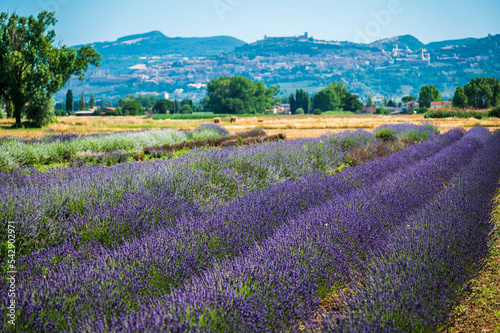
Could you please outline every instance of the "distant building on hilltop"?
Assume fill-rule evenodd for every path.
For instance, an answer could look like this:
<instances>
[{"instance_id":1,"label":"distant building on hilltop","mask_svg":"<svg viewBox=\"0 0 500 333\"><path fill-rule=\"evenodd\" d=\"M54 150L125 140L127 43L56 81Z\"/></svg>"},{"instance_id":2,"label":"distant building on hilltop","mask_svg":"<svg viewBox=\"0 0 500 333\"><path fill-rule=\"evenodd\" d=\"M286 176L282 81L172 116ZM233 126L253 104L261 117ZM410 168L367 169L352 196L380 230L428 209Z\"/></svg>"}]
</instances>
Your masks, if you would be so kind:
<instances>
[{"instance_id":1,"label":"distant building on hilltop","mask_svg":"<svg viewBox=\"0 0 500 333\"><path fill-rule=\"evenodd\" d=\"M313 37L309 37L308 32L305 32L305 34L297 37L298 36L290 37L269 37L266 35L264 36L264 40L289 41L314 41L314 39Z\"/></svg>"}]
</instances>

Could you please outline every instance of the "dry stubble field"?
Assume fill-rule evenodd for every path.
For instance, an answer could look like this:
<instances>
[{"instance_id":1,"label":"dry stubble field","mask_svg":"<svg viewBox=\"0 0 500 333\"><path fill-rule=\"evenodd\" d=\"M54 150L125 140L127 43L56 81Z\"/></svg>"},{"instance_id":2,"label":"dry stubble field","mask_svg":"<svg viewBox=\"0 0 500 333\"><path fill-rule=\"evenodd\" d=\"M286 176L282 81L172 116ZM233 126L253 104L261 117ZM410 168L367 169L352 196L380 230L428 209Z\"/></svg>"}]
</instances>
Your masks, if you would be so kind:
<instances>
[{"instance_id":1,"label":"dry stubble field","mask_svg":"<svg viewBox=\"0 0 500 333\"><path fill-rule=\"evenodd\" d=\"M373 115L350 115L331 115L313 116L309 115L252 117L239 118L236 123L231 124L228 118L223 120L222 126L229 130L231 134L262 126L269 135L283 133L290 139L302 137L316 137L327 132L335 132L350 129L363 129L370 130L383 124L408 122L413 123L419 123L425 120L423 115L399 115L395 116ZM4 119L0 121L0 136L11 135L22 137L39 137L49 130L60 132L85 133L112 132L130 130L138 130L148 128L167 128L193 130L198 126L205 123L212 123L213 119L197 120L155 120L142 116L116 117L59 117L56 122L42 129L10 129L13 121ZM443 132L456 127L470 128L480 124L493 130L500 128L500 118L491 118L486 120L451 118L430 120Z\"/></svg>"}]
</instances>

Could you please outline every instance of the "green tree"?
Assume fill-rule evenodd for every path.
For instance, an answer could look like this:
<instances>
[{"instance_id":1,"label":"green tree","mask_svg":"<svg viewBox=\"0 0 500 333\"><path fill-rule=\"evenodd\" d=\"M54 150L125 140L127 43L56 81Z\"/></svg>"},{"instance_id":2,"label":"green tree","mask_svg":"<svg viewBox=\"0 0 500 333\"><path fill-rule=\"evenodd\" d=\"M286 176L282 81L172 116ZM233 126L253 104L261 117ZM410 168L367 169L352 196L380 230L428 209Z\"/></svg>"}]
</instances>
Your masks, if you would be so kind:
<instances>
[{"instance_id":1,"label":"green tree","mask_svg":"<svg viewBox=\"0 0 500 333\"><path fill-rule=\"evenodd\" d=\"M441 97L440 92L435 86L431 85L424 85L426 86L422 86L419 94L419 98L418 101L420 105L420 107L424 107L424 106L428 108L431 106L431 102L439 101L443 101Z\"/></svg>"},{"instance_id":2,"label":"green tree","mask_svg":"<svg viewBox=\"0 0 500 333\"><path fill-rule=\"evenodd\" d=\"M395 101L391 99L391 100L388 101L387 106L388 107L395 107L397 106Z\"/></svg>"},{"instance_id":3,"label":"green tree","mask_svg":"<svg viewBox=\"0 0 500 333\"><path fill-rule=\"evenodd\" d=\"M192 109L193 105L193 103L192 99L185 98L187 99L183 99L180 103L180 105L181 107L185 105L190 105Z\"/></svg>"},{"instance_id":4,"label":"green tree","mask_svg":"<svg viewBox=\"0 0 500 333\"><path fill-rule=\"evenodd\" d=\"M302 108L298 108L295 113L296 114L304 114L304 109Z\"/></svg>"},{"instance_id":5,"label":"green tree","mask_svg":"<svg viewBox=\"0 0 500 333\"><path fill-rule=\"evenodd\" d=\"M207 85L207 96L204 101L205 106L216 113L239 114L247 113L252 114L259 113L263 113L273 105L280 102L278 87L271 87L267 88L263 82L255 82L247 78L239 76L231 77L222 76L211 81Z\"/></svg>"},{"instance_id":6,"label":"green tree","mask_svg":"<svg viewBox=\"0 0 500 333\"><path fill-rule=\"evenodd\" d=\"M414 96L404 96L402 99L402 103L407 103L412 101L416 101L418 99Z\"/></svg>"},{"instance_id":7,"label":"green tree","mask_svg":"<svg viewBox=\"0 0 500 333\"><path fill-rule=\"evenodd\" d=\"M293 93L292 93L289 98L290 108L291 114L296 114L297 106L295 101L295 97Z\"/></svg>"},{"instance_id":8,"label":"green tree","mask_svg":"<svg viewBox=\"0 0 500 333\"><path fill-rule=\"evenodd\" d=\"M308 92L306 92L302 89L298 89L295 94L296 108L302 108L304 111L304 113L310 113L311 101L311 99Z\"/></svg>"},{"instance_id":9,"label":"green tree","mask_svg":"<svg viewBox=\"0 0 500 333\"><path fill-rule=\"evenodd\" d=\"M73 110L73 94L71 89L69 89L66 95L66 106L65 110L68 112L72 112Z\"/></svg>"},{"instance_id":10,"label":"green tree","mask_svg":"<svg viewBox=\"0 0 500 333\"><path fill-rule=\"evenodd\" d=\"M127 101L129 99L127 98L122 97L118 99L116 106L122 108L123 108L123 107Z\"/></svg>"},{"instance_id":11,"label":"green tree","mask_svg":"<svg viewBox=\"0 0 500 333\"><path fill-rule=\"evenodd\" d=\"M54 107L54 102L52 97L45 91L41 90L35 94L30 97L30 102L26 108L26 114L28 119L30 119L35 127L40 127L48 125L51 120L55 114Z\"/></svg>"},{"instance_id":12,"label":"green tree","mask_svg":"<svg viewBox=\"0 0 500 333\"><path fill-rule=\"evenodd\" d=\"M363 103L358 99L358 95L354 94L349 94L344 97L344 103L342 109L346 111L350 111L355 112L361 111L363 108Z\"/></svg>"},{"instance_id":13,"label":"green tree","mask_svg":"<svg viewBox=\"0 0 500 333\"><path fill-rule=\"evenodd\" d=\"M500 103L500 82L497 78L479 77L472 80L464 86L464 92L467 97L469 106L475 108L479 109L483 109L498 106Z\"/></svg>"},{"instance_id":14,"label":"green tree","mask_svg":"<svg viewBox=\"0 0 500 333\"><path fill-rule=\"evenodd\" d=\"M125 103L122 109L123 115L130 115L132 116L145 114L142 106L139 101L138 101L134 99L128 99Z\"/></svg>"},{"instance_id":15,"label":"green tree","mask_svg":"<svg viewBox=\"0 0 500 333\"><path fill-rule=\"evenodd\" d=\"M0 13L0 94L12 101L16 120L16 126L19 127L27 105L43 90L50 97L66 85L69 79L74 75L83 80L87 69L91 65L99 66L100 56L91 46L84 46L77 49L64 46L57 47L53 45L55 41L55 30L46 31L50 26L54 26L56 22L54 14L44 11L36 17L22 17L14 13L9 17L7 13Z\"/></svg>"},{"instance_id":16,"label":"green tree","mask_svg":"<svg viewBox=\"0 0 500 333\"><path fill-rule=\"evenodd\" d=\"M468 99L466 95L465 94L464 89L461 87L457 87L452 102L453 102L453 106L460 108L466 108L468 103Z\"/></svg>"},{"instance_id":17,"label":"green tree","mask_svg":"<svg viewBox=\"0 0 500 333\"><path fill-rule=\"evenodd\" d=\"M154 106L153 109L154 112L157 113L161 114L165 114L171 111L173 112L174 108L174 104L172 101L164 99L159 99Z\"/></svg>"},{"instance_id":18,"label":"green tree","mask_svg":"<svg viewBox=\"0 0 500 333\"><path fill-rule=\"evenodd\" d=\"M369 94L368 97L366 105L366 107L372 107L374 106L371 94Z\"/></svg>"},{"instance_id":19,"label":"green tree","mask_svg":"<svg viewBox=\"0 0 500 333\"><path fill-rule=\"evenodd\" d=\"M95 99L93 94L91 92L89 103L89 109L93 109L95 105Z\"/></svg>"},{"instance_id":20,"label":"green tree","mask_svg":"<svg viewBox=\"0 0 500 333\"><path fill-rule=\"evenodd\" d=\"M190 104L185 104L181 106L180 111L181 114L192 114L193 110Z\"/></svg>"},{"instance_id":21,"label":"green tree","mask_svg":"<svg viewBox=\"0 0 500 333\"><path fill-rule=\"evenodd\" d=\"M327 88L315 93L313 100L315 108L324 111L334 111L339 109L340 103L340 99L335 90Z\"/></svg>"},{"instance_id":22,"label":"green tree","mask_svg":"<svg viewBox=\"0 0 500 333\"><path fill-rule=\"evenodd\" d=\"M338 109L342 110L355 112L363 109L364 104L359 101L359 96L355 94L351 94L348 90L346 86L341 82L334 82L325 88L326 89L321 90L323 96L319 96L320 101L318 102L331 100L329 101L333 102L329 105L325 105L330 108L328 110L322 108L322 111L338 110ZM316 104L316 96L319 92L314 96L313 101L315 105L315 108L319 108ZM334 95L338 96L338 105ZM326 107L323 104L323 108Z\"/></svg>"},{"instance_id":23,"label":"green tree","mask_svg":"<svg viewBox=\"0 0 500 333\"><path fill-rule=\"evenodd\" d=\"M111 106L111 103L105 100L106 99L101 99L99 102L99 106L100 106L102 111L104 111L104 109Z\"/></svg>"},{"instance_id":24,"label":"green tree","mask_svg":"<svg viewBox=\"0 0 500 333\"><path fill-rule=\"evenodd\" d=\"M179 113L180 109L179 103L176 98L174 101L174 112L175 114Z\"/></svg>"},{"instance_id":25,"label":"green tree","mask_svg":"<svg viewBox=\"0 0 500 333\"><path fill-rule=\"evenodd\" d=\"M85 110L86 104L85 102L84 91L82 90L79 102L79 110Z\"/></svg>"}]
</instances>

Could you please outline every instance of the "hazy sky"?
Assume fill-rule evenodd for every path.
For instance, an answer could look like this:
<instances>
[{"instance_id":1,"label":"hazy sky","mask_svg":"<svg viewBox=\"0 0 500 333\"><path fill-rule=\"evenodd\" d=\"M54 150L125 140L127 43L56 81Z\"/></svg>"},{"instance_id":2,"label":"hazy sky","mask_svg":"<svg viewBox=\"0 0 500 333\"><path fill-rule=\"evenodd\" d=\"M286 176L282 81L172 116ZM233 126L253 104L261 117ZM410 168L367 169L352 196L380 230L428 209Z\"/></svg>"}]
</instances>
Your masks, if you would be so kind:
<instances>
[{"instance_id":1,"label":"hazy sky","mask_svg":"<svg viewBox=\"0 0 500 333\"><path fill-rule=\"evenodd\" d=\"M102 41L112 41L123 36L157 30L170 37L180 37L230 35L251 43L265 36L286 36L301 35L306 31L317 39L366 42L410 33L425 43L436 41L469 37L481 37L500 33L500 0L492 0L310 0L306 1L292 0L283 1L261 0L101 0L0 0L1 12L17 12L22 15L36 14L43 10L55 11L58 22L55 28L59 40L68 45L72 45Z\"/></svg>"}]
</instances>

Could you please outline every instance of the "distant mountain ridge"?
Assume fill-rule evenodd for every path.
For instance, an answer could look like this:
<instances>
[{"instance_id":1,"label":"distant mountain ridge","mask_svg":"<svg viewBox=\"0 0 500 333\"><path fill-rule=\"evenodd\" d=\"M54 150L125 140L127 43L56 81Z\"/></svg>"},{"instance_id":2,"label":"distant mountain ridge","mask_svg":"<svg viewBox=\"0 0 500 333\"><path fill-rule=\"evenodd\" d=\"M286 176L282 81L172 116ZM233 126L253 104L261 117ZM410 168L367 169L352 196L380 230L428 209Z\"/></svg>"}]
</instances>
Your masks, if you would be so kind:
<instances>
[{"instance_id":1,"label":"distant mountain ridge","mask_svg":"<svg viewBox=\"0 0 500 333\"><path fill-rule=\"evenodd\" d=\"M369 44L316 40L307 34L296 37L267 37L251 44L229 36L197 38L166 37L160 30L120 37L115 41L90 44L102 55L101 67L89 71L85 83L72 78L66 89L92 91L97 98L118 98L131 93L170 92L173 99L194 98L201 100L204 96L204 84L215 77L241 75L271 85L278 85L284 94L303 87L312 93L334 81L342 81L356 93L366 97L369 93L375 97L395 97L418 93L421 85L432 84L439 88L445 97L452 96L457 86L463 85L479 75L500 78L500 35L489 35L483 38L470 38L441 41L424 44L412 35L405 35L379 40ZM64 99L64 90L58 98Z\"/></svg>"},{"instance_id":2,"label":"distant mountain ridge","mask_svg":"<svg viewBox=\"0 0 500 333\"><path fill-rule=\"evenodd\" d=\"M105 57L110 56L161 56L173 54L178 54L186 57L209 56L217 55L233 51L237 47L245 44L245 42L236 38L228 36L200 37L183 38L181 37L168 37L158 30L145 33L127 36L119 38L115 41L109 42L100 42L89 44Z\"/></svg>"},{"instance_id":3,"label":"distant mountain ridge","mask_svg":"<svg viewBox=\"0 0 500 333\"><path fill-rule=\"evenodd\" d=\"M393 49L395 45L398 45L398 48L408 48L412 50L416 50L420 49L425 48L425 44L424 44L415 37L411 35L401 35L403 36L398 36L390 38L383 39L369 44L370 47L379 47L385 51L389 51Z\"/></svg>"},{"instance_id":4,"label":"distant mountain ridge","mask_svg":"<svg viewBox=\"0 0 500 333\"><path fill-rule=\"evenodd\" d=\"M483 38L468 38L453 40L438 41L425 44L412 35L403 35L379 40L369 44L359 44L345 41L339 42L328 41L304 40L283 37L264 39L251 43L247 43L234 37L228 36L198 37L168 37L158 30L121 37L114 41L98 42L90 44L105 58L110 56L114 59L125 57L178 55L185 57L208 57L231 53L242 56L246 53L263 53L256 55L266 56L272 53L278 54L294 52L299 53L317 52L322 50L347 48L352 49L366 49L377 48L386 51L391 51L396 45L401 49L408 48L412 50L424 49L437 50L449 46L466 46L483 41L491 36Z\"/></svg>"},{"instance_id":5,"label":"distant mountain ridge","mask_svg":"<svg viewBox=\"0 0 500 333\"><path fill-rule=\"evenodd\" d=\"M317 53L322 51L338 49L354 49L361 50L378 49L386 51L392 51L397 44L399 49L409 49L413 51L421 49L426 49L430 51L440 50L446 47L458 47L469 46L479 43L483 44L492 39L496 39L499 35L480 38L468 38L453 40L438 41L425 44L412 35L402 35L378 40L369 44L364 44L341 41L341 42L309 40L301 40L288 37L265 39L241 46L236 48L234 52L239 55L249 54L254 56L261 52L265 55L278 55L292 52L305 54L310 53Z\"/></svg>"}]
</instances>

